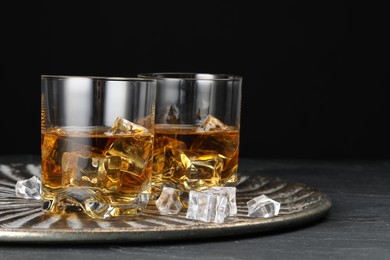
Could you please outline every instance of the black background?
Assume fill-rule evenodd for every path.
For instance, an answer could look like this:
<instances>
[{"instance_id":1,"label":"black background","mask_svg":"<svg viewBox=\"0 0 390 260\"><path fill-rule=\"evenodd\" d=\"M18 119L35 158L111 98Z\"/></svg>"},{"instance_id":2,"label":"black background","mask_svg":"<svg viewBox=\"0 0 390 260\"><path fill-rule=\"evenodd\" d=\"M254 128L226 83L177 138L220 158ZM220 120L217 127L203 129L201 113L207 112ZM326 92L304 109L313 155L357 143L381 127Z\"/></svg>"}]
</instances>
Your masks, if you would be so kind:
<instances>
[{"instance_id":1,"label":"black background","mask_svg":"<svg viewBox=\"0 0 390 260\"><path fill-rule=\"evenodd\" d=\"M243 89L240 157L267 158L348 159L365 159L390 158L389 117L389 66L387 37L389 33L388 21L385 7L373 4L346 3L338 1L105 1L14 1L2 7L2 59L4 76L1 82L1 154L40 154L40 75L45 74L71 75L134 76L140 72L161 72L174 71L235 74L243 76Z\"/></svg>"}]
</instances>

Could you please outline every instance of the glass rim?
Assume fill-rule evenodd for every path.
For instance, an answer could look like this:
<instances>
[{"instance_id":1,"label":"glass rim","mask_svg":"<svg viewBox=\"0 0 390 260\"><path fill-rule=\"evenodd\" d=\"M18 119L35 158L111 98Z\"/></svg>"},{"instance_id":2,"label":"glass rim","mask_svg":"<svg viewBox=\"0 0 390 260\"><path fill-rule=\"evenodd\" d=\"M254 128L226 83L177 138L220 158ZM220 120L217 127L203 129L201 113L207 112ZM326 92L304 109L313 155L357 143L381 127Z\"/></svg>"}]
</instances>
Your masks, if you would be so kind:
<instances>
[{"instance_id":1,"label":"glass rim","mask_svg":"<svg viewBox=\"0 0 390 260\"><path fill-rule=\"evenodd\" d=\"M48 74L43 74L42 76L41 74L41 79L64 79L62 80L71 79L78 79L76 78L83 79L99 80L112 81L148 81L153 82L156 80L152 78L134 77L123 77L103 76L99 76L73 75L58 75L52 74L54 75Z\"/></svg>"},{"instance_id":2,"label":"glass rim","mask_svg":"<svg viewBox=\"0 0 390 260\"><path fill-rule=\"evenodd\" d=\"M138 76L143 78L162 79L170 79L191 80L216 80L225 81L238 80L242 80L242 76L237 75L233 74L214 73L210 73L188 72L152 72L150 73L138 73Z\"/></svg>"}]
</instances>

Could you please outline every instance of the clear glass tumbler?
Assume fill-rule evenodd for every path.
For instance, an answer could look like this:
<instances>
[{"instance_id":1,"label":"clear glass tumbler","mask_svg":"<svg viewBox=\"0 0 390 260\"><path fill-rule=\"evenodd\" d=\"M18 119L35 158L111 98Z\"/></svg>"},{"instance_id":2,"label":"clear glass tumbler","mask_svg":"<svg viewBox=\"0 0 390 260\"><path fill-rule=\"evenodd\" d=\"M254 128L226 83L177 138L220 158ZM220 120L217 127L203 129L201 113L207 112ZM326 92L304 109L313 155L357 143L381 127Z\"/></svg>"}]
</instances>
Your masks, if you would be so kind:
<instances>
[{"instance_id":1,"label":"clear glass tumbler","mask_svg":"<svg viewBox=\"0 0 390 260\"><path fill-rule=\"evenodd\" d=\"M163 187L168 186L179 189L183 194L184 206L186 195L191 190L199 191L208 189L213 186L235 186L238 178L237 174L239 157L242 76L222 74L168 72L165 73L146 73L138 74L139 77L157 79L156 104L156 111L153 174L152 183L154 200L158 197Z\"/></svg>"},{"instance_id":2,"label":"clear glass tumbler","mask_svg":"<svg viewBox=\"0 0 390 260\"><path fill-rule=\"evenodd\" d=\"M43 75L41 79L41 145L42 187L43 209L49 212L63 214L82 211L92 218L105 219L136 216L141 212L148 202L151 190L152 162L152 152L154 137L156 80L151 79L100 77Z\"/></svg>"}]
</instances>

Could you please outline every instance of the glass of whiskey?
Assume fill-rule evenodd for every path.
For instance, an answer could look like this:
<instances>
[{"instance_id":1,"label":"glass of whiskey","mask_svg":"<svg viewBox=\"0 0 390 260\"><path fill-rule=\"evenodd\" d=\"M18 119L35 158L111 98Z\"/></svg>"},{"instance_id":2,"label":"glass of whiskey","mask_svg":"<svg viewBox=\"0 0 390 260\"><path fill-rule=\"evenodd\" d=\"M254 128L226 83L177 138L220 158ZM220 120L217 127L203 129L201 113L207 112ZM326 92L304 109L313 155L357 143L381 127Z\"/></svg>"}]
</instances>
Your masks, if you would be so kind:
<instances>
[{"instance_id":1,"label":"glass of whiskey","mask_svg":"<svg viewBox=\"0 0 390 260\"><path fill-rule=\"evenodd\" d=\"M137 75L142 78L152 78L157 80L155 130L154 151L153 155L152 202L158 197L164 186L174 187L182 192L182 198L184 206L188 206L186 199L190 190L202 191L214 186L236 186L238 178L237 174L239 157L241 99L242 77L235 75L199 73L167 72L159 73L142 73Z\"/></svg>"},{"instance_id":2,"label":"glass of whiskey","mask_svg":"<svg viewBox=\"0 0 390 260\"><path fill-rule=\"evenodd\" d=\"M81 76L41 75L41 128L42 206L44 211L55 214L65 214L79 212L83 212L92 218L101 219L111 219L125 217L133 217L139 215L149 202L151 191L152 162L154 135L156 81L152 79Z\"/></svg>"}]
</instances>

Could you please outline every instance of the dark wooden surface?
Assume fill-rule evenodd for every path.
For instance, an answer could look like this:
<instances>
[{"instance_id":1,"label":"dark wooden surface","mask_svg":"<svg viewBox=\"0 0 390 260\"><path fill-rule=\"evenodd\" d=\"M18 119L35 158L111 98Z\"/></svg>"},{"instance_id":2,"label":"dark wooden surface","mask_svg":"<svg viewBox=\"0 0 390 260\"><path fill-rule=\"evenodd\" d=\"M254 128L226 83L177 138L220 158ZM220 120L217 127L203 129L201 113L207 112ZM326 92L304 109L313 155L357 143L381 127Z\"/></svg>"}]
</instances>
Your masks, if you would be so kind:
<instances>
[{"instance_id":1,"label":"dark wooden surface","mask_svg":"<svg viewBox=\"0 0 390 260\"><path fill-rule=\"evenodd\" d=\"M300 182L319 189L330 197L332 201L332 207L328 215L320 221L291 229L274 232L225 238L214 238L191 241L169 241L162 243L124 244L82 244L52 245L0 244L0 259L67 259L95 259L226 259L390 259L390 161L332 161L262 160L240 159L240 172L278 177L290 182ZM1 156L0 163L6 163L19 160L37 160L35 156Z\"/></svg>"}]
</instances>

